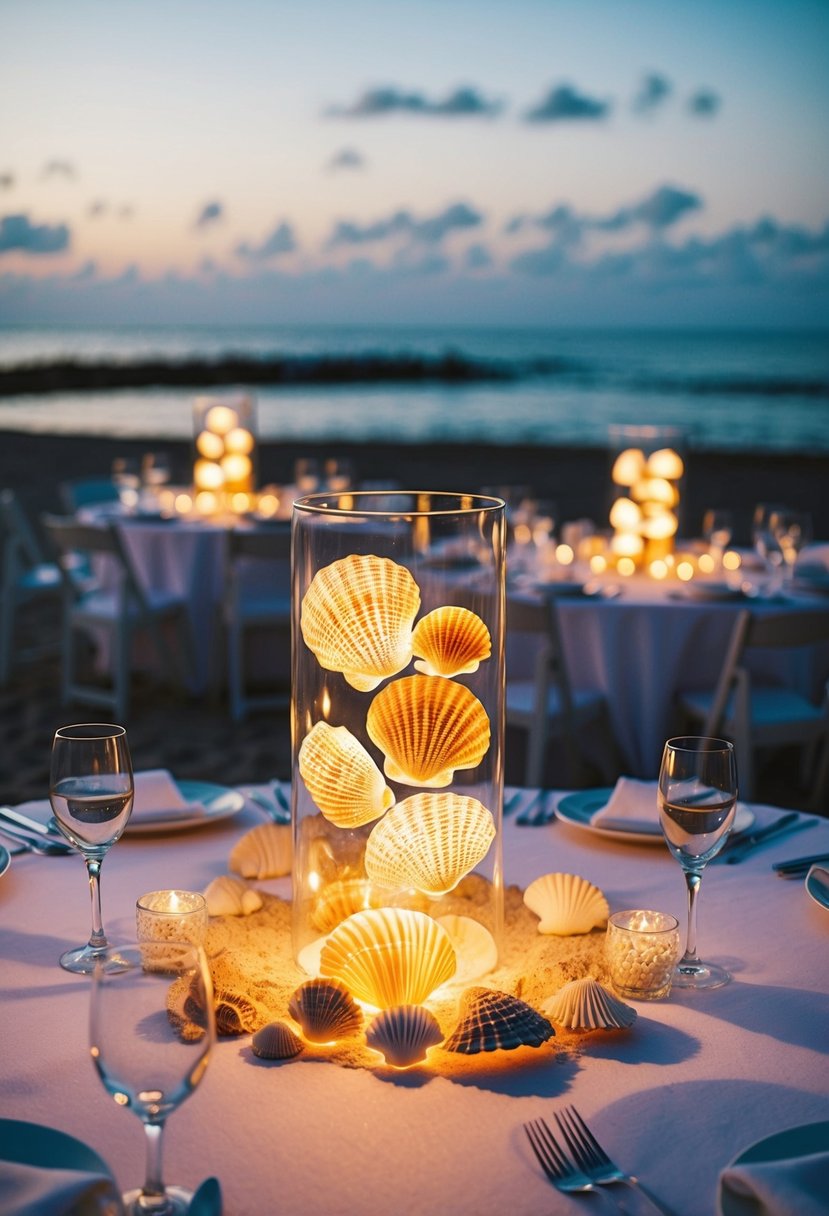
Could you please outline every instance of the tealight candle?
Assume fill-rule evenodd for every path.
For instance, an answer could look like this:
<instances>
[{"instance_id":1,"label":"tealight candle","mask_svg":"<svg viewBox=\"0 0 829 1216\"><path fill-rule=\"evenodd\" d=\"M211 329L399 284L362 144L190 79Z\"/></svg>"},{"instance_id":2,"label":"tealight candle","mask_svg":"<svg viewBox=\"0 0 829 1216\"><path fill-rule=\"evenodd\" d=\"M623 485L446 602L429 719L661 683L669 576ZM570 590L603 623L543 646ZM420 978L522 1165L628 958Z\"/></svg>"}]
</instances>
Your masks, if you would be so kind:
<instances>
[{"instance_id":1,"label":"tealight candle","mask_svg":"<svg viewBox=\"0 0 829 1216\"><path fill-rule=\"evenodd\" d=\"M136 904L136 918L137 940L143 942L184 941L199 945L203 942L208 923L208 912L204 896L198 893L179 890L149 892L141 897Z\"/></svg>"},{"instance_id":2,"label":"tealight candle","mask_svg":"<svg viewBox=\"0 0 829 1216\"><path fill-rule=\"evenodd\" d=\"M608 919L606 950L613 988L620 996L642 1000L658 999L668 995L680 946L678 920L670 914L646 910L632 910L615 913Z\"/></svg>"}]
</instances>

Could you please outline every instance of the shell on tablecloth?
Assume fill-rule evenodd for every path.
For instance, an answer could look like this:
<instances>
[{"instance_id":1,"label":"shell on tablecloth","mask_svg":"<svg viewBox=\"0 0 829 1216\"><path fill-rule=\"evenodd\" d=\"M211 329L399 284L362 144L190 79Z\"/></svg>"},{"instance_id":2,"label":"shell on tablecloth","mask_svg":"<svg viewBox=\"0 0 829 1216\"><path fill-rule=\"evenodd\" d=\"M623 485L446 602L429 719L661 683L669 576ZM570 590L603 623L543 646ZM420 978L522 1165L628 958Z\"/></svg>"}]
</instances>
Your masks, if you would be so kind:
<instances>
[{"instance_id":1,"label":"shell on tablecloth","mask_svg":"<svg viewBox=\"0 0 829 1216\"><path fill-rule=\"evenodd\" d=\"M250 1033L257 1030L262 1024L263 1018L261 1012L255 1003L246 995L234 989L224 988L217 988L214 994L215 1021L218 1035L227 1037Z\"/></svg>"},{"instance_id":2,"label":"shell on tablecloth","mask_svg":"<svg viewBox=\"0 0 829 1216\"><path fill-rule=\"evenodd\" d=\"M285 876L291 872L292 862L292 836L290 824L265 823L257 825L244 834L233 847L229 856L229 869L247 879L261 880Z\"/></svg>"},{"instance_id":3,"label":"shell on tablecloth","mask_svg":"<svg viewBox=\"0 0 829 1216\"><path fill-rule=\"evenodd\" d=\"M260 893L240 879L227 875L220 875L213 879L203 891L209 916L248 915L260 909L264 904Z\"/></svg>"},{"instance_id":4,"label":"shell on tablecloth","mask_svg":"<svg viewBox=\"0 0 829 1216\"><path fill-rule=\"evenodd\" d=\"M410 572L387 557L351 554L318 571L303 598L300 625L304 641L324 669L342 673L347 682L358 691L371 691L384 679L402 670L410 662L412 626L420 605L420 592Z\"/></svg>"},{"instance_id":5,"label":"shell on tablecloth","mask_svg":"<svg viewBox=\"0 0 829 1216\"><path fill-rule=\"evenodd\" d=\"M312 979L299 986L290 998L289 1013L299 1024L306 1039L315 1043L327 1043L354 1036L361 1028L363 1019L361 1010L346 987L338 981L329 979Z\"/></svg>"},{"instance_id":6,"label":"shell on tablecloth","mask_svg":"<svg viewBox=\"0 0 829 1216\"><path fill-rule=\"evenodd\" d=\"M380 908L356 913L346 919L330 934L321 951L320 970L323 975L338 979L360 1000L380 1008L409 1004L421 1004L439 986L453 977L456 967L455 951L445 930L426 914L404 908Z\"/></svg>"},{"instance_id":7,"label":"shell on tablecloth","mask_svg":"<svg viewBox=\"0 0 829 1216\"><path fill-rule=\"evenodd\" d=\"M444 1044L445 1050L465 1054L475 1054L499 1050L508 1051L524 1046L539 1047L556 1034L551 1022L525 1002L516 997L499 991L476 987L467 990L463 996L461 1016L454 1030Z\"/></svg>"},{"instance_id":8,"label":"shell on tablecloth","mask_svg":"<svg viewBox=\"0 0 829 1216\"><path fill-rule=\"evenodd\" d=\"M394 795L374 761L362 744L345 726L333 726L319 720L306 736L299 750L298 762L300 774L315 803L327 820L340 828L355 828L377 819L394 803Z\"/></svg>"},{"instance_id":9,"label":"shell on tablecloth","mask_svg":"<svg viewBox=\"0 0 829 1216\"><path fill-rule=\"evenodd\" d=\"M629 1028L637 1018L637 1012L612 994L593 978L586 977L569 982L543 1004L543 1009L553 1022L571 1029L591 1030L600 1028L604 1030Z\"/></svg>"},{"instance_id":10,"label":"shell on tablecloth","mask_svg":"<svg viewBox=\"0 0 829 1216\"><path fill-rule=\"evenodd\" d=\"M455 949L457 958L457 967L454 979L455 984L471 983L492 971L498 963L498 949L494 937L486 927L473 917L456 914L448 914L436 918L438 923L445 929Z\"/></svg>"},{"instance_id":11,"label":"shell on tablecloth","mask_svg":"<svg viewBox=\"0 0 829 1216\"><path fill-rule=\"evenodd\" d=\"M584 934L605 923L609 914L609 906L603 893L590 882L579 876L562 873L552 873L541 876L528 885L524 893L524 904L540 918L538 929L540 933L558 935Z\"/></svg>"},{"instance_id":12,"label":"shell on tablecloth","mask_svg":"<svg viewBox=\"0 0 829 1216\"><path fill-rule=\"evenodd\" d=\"M271 1060L279 1060L290 1059L301 1053L304 1048L303 1042L285 1022L277 1021L266 1024L253 1034L251 1042L252 1051L259 1058Z\"/></svg>"},{"instance_id":13,"label":"shell on tablecloth","mask_svg":"<svg viewBox=\"0 0 829 1216\"><path fill-rule=\"evenodd\" d=\"M452 793L420 793L405 799L399 803L373 828L366 845L365 866L369 879L383 887L413 887L429 895L445 895L485 857L496 834L494 821L490 811L474 798Z\"/></svg>"},{"instance_id":14,"label":"shell on tablecloth","mask_svg":"<svg viewBox=\"0 0 829 1216\"><path fill-rule=\"evenodd\" d=\"M443 1041L443 1033L435 1016L422 1005L403 1005L384 1010L372 1022L366 1033L367 1046L383 1054L386 1064L403 1070L423 1061L429 1048Z\"/></svg>"},{"instance_id":15,"label":"shell on tablecloth","mask_svg":"<svg viewBox=\"0 0 829 1216\"><path fill-rule=\"evenodd\" d=\"M483 705L466 686L441 677L418 675L398 679L389 684L374 697L368 712L366 726L371 739L385 755L384 772L389 779L409 785L442 788L452 783L455 771L476 768L488 749L490 740L490 722Z\"/></svg>"},{"instance_id":16,"label":"shell on tablecloth","mask_svg":"<svg viewBox=\"0 0 829 1216\"><path fill-rule=\"evenodd\" d=\"M417 670L427 675L448 677L473 673L478 669L480 663L491 655L491 637L485 622L475 613L464 607L447 604L430 612L418 621L412 634L412 649L416 659L414 665Z\"/></svg>"}]
</instances>

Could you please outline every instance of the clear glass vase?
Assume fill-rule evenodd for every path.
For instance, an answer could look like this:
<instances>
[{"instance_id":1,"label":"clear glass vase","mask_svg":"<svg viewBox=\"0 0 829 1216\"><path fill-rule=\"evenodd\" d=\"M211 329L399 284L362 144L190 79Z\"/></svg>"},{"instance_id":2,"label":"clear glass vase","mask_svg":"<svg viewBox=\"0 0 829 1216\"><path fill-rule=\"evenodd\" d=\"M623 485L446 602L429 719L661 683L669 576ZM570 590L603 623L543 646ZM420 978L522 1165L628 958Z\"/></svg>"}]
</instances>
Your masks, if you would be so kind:
<instances>
[{"instance_id":1,"label":"clear glass vase","mask_svg":"<svg viewBox=\"0 0 829 1216\"><path fill-rule=\"evenodd\" d=\"M202 396L195 399L193 407L194 435L193 481L196 507L200 514L213 515L224 513L239 514L252 510L257 478L257 431L255 398L242 394L232 394L225 396Z\"/></svg>"},{"instance_id":2,"label":"clear glass vase","mask_svg":"<svg viewBox=\"0 0 829 1216\"><path fill-rule=\"evenodd\" d=\"M503 917L501 830L503 791L504 686L504 503L486 496L425 492L358 492L304 497L294 504L292 570L293 588L293 935L296 960L310 975L318 974L325 940L350 917L377 909L407 909L438 921L456 949L456 979L481 977L496 964Z\"/></svg>"},{"instance_id":3,"label":"clear glass vase","mask_svg":"<svg viewBox=\"0 0 829 1216\"><path fill-rule=\"evenodd\" d=\"M661 566L674 551L675 539L681 524L681 497L685 467L685 435L678 428L650 426L615 426L610 428L612 504L609 518L614 531L610 544L611 556L619 572L629 574L640 568L652 572L653 565Z\"/></svg>"}]
</instances>

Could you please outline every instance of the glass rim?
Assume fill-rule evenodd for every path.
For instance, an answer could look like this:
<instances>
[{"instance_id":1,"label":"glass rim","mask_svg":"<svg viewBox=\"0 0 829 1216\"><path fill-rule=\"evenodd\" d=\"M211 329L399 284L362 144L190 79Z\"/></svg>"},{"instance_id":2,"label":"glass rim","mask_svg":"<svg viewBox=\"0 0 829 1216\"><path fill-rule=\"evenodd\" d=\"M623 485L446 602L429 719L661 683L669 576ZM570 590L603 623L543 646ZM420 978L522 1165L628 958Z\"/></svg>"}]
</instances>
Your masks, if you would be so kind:
<instances>
[{"instance_id":1,"label":"glass rim","mask_svg":"<svg viewBox=\"0 0 829 1216\"><path fill-rule=\"evenodd\" d=\"M482 511L494 512L505 508L505 501L497 496L460 491L406 490L344 490L333 493L320 492L299 497L293 503L294 512L321 515L395 517L420 517L477 515ZM451 499L457 502L466 502L470 505L421 509L412 506L395 508L384 505L382 509L359 505L360 500L369 501L373 499L387 503L396 498L416 501L421 496L426 496L430 499ZM341 507L334 504L331 499L348 498L353 503L352 507Z\"/></svg>"},{"instance_id":2,"label":"glass rim","mask_svg":"<svg viewBox=\"0 0 829 1216\"><path fill-rule=\"evenodd\" d=\"M665 752L670 746L671 750L693 753L734 752L735 747L732 741L716 737L698 736L677 736L666 740L664 747Z\"/></svg>"},{"instance_id":3,"label":"glass rim","mask_svg":"<svg viewBox=\"0 0 829 1216\"><path fill-rule=\"evenodd\" d=\"M191 915L207 909L206 897L201 893L178 888L172 889L159 889L145 893L136 899L136 907L154 914L174 917ZM158 896L172 894L181 897L187 897L187 901L193 901L193 906L177 910L153 908L148 901Z\"/></svg>"},{"instance_id":4,"label":"glass rim","mask_svg":"<svg viewBox=\"0 0 829 1216\"><path fill-rule=\"evenodd\" d=\"M126 736L126 728L118 724L98 723L76 723L57 728L55 732L55 738L68 739L78 738L90 741L118 738ZM96 731L101 733L95 734L82 734L74 735L70 732L77 731Z\"/></svg>"},{"instance_id":5,"label":"glass rim","mask_svg":"<svg viewBox=\"0 0 829 1216\"><path fill-rule=\"evenodd\" d=\"M608 926L612 925L614 929L632 933L649 934L670 933L676 931L679 927L679 922L677 917L670 913L647 909L630 909L613 913L608 919ZM645 915L659 918L666 923L658 927L650 926L646 928L641 928L624 923L618 918L626 918Z\"/></svg>"}]
</instances>

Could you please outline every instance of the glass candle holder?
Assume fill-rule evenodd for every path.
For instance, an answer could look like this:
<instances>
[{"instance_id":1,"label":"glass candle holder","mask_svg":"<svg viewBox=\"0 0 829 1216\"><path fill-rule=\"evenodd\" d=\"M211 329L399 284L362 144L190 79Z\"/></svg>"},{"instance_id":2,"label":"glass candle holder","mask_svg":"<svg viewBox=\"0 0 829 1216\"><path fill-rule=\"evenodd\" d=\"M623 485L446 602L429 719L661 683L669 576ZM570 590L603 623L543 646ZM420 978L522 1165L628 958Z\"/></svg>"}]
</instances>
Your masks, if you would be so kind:
<instances>
[{"instance_id":1,"label":"glass candle holder","mask_svg":"<svg viewBox=\"0 0 829 1216\"><path fill-rule=\"evenodd\" d=\"M630 910L612 914L608 921L606 941L606 953L613 987L620 996L641 1000L663 999L670 992L673 970L680 952L680 938L677 918L670 914L647 910Z\"/></svg>"},{"instance_id":2,"label":"glass candle holder","mask_svg":"<svg viewBox=\"0 0 829 1216\"><path fill-rule=\"evenodd\" d=\"M200 893L178 890L153 891L140 897L136 904L136 929L138 942L187 942L197 945L203 944L208 924L208 913L205 898Z\"/></svg>"}]
</instances>

